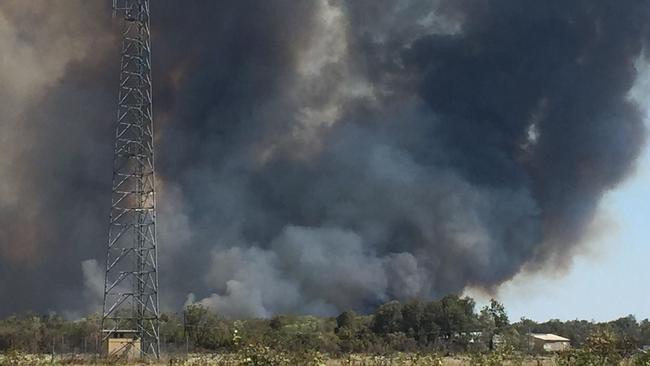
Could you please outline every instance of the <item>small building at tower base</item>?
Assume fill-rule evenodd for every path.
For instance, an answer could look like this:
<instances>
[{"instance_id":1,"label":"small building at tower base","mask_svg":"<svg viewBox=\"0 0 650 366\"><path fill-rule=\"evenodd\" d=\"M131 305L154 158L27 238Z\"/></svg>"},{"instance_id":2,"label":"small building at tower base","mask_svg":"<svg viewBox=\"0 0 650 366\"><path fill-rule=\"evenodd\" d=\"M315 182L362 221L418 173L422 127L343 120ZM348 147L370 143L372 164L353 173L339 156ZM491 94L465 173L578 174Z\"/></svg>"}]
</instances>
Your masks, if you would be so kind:
<instances>
[{"instance_id":1,"label":"small building at tower base","mask_svg":"<svg viewBox=\"0 0 650 366\"><path fill-rule=\"evenodd\" d=\"M139 338L139 334L135 331L129 330L118 330L113 332L112 332L106 342L106 354L108 358L127 359L131 360L134 359L139 359L141 356L141 342Z\"/></svg>"}]
</instances>

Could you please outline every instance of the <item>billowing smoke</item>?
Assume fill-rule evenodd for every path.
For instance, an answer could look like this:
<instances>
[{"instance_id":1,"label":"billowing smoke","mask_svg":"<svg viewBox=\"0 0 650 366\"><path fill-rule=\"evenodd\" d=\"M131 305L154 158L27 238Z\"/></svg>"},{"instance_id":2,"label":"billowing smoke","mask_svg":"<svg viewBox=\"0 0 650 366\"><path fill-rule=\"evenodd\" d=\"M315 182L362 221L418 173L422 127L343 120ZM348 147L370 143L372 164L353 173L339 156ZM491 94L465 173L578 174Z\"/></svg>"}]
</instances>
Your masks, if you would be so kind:
<instances>
[{"instance_id":1,"label":"billowing smoke","mask_svg":"<svg viewBox=\"0 0 650 366\"><path fill-rule=\"evenodd\" d=\"M389 299L432 298L470 286L493 288L524 270L566 265L577 250L603 195L630 174L646 138L641 110L629 97L648 36L649 5L642 1L398 0L230 1L152 2L161 283L162 298L166 309L175 309L187 302L201 302L228 316L266 316L288 312L330 314L349 308L363 311ZM0 5L0 231L0 315L26 309L80 312L96 310L101 281L110 195L112 136L119 56L117 21L110 19L109 4L76 0L61 2L7 0Z\"/></svg>"}]
</instances>

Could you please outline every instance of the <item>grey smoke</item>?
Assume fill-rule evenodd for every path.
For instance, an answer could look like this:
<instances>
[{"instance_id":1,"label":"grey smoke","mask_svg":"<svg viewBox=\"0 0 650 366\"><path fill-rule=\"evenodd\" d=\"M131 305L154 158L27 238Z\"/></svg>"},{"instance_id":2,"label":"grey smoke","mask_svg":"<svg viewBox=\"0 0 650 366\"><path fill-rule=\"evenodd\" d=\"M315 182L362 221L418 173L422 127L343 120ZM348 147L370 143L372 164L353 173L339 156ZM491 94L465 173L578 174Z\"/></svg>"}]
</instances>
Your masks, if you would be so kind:
<instances>
[{"instance_id":1,"label":"grey smoke","mask_svg":"<svg viewBox=\"0 0 650 366\"><path fill-rule=\"evenodd\" d=\"M389 299L434 298L472 285L492 289L525 269L566 265L577 250L603 194L618 185L633 169L646 135L639 107L628 98L647 37L648 4L637 1L526 1L322 0L305 2L245 0L234 2L153 2L159 225L162 300L166 309L177 309L187 302L201 302L228 316L271 316L278 313L334 314L348 308L364 312ZM13 279L0 281L0 315L25 310L96 311L109 203L112 136L118 57L118 31L107 4L70 0L64 3L13 1L0 3L0 49L7 59L0 71L5 103L0 111L0 277ZM40 29L32 28L32 20L47 14L49 21Z\"/></svg>"}]
</instances>

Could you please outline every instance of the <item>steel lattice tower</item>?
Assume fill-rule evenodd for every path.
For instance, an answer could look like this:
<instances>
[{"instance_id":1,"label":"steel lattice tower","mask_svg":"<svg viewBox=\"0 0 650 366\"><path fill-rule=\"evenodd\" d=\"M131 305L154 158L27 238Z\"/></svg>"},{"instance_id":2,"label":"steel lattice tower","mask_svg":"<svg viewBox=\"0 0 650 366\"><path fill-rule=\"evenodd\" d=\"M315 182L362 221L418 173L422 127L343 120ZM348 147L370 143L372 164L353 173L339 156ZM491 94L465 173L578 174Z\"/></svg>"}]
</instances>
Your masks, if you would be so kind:
<instances>
[{"instance_id":1,"label":"steel lattice tower","mask_svg":"<svg viewBox=\"0 0 650 366\"><path fill-rule=\"evenodd\" d=\"M141 357L159 358L160 352L157 256L155 196L154 179L154 155L149 0L113 0L114 14L123 15L123 26L119 92L113 171L112 202L110 217L102 324L105 342L112 338L121 337L131 339L123 347L125 352L140 343Z\"/></svg>"}]
</instances>

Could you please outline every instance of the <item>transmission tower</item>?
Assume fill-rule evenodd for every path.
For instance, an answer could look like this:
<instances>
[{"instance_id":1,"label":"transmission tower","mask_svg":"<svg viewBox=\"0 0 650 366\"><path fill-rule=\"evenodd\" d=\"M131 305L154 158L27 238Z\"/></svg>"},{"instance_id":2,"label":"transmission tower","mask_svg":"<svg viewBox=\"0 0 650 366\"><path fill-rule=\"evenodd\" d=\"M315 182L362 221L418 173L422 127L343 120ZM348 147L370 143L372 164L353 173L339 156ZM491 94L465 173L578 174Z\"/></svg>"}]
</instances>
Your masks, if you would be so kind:
<instances>
[{"instance_id":1,"label":"transmission tower","mask_svg":"<svg viewBox=\"0 0 650 366\"><path fill-rule=\"evenodd\" d=\"M113 0L113 10L116 15L123 16L120 77L113 171L112 198L106 266L102 327L109 354L137 354L141 357L158 358L160 354L157 255L155 204L151 61L149 0Z\"/></svg>"}]
</instances>

